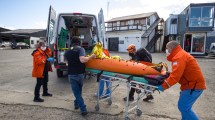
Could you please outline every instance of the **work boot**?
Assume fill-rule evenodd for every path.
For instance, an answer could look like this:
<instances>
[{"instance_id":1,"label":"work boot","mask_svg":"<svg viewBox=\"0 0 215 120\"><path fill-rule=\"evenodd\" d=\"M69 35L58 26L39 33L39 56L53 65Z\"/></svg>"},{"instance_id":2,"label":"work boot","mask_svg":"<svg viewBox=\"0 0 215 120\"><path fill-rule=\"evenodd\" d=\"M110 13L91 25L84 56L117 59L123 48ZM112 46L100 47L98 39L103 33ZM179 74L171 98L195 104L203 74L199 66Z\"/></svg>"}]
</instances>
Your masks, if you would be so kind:
<instances>
[{"instance_id":1,"label":"work boot","mask_svg":"<svg viewBox=\"0 0 215 120\"><path fill-rule=\"evenodd\" d=\"M134 97L129 97L129 101L134 101ZM127 97L124 97L123 100L126 101L127 101Z\"/></svg>"},{"instance_id":2,"label":"work boot","mask_svg":"<svg viewBox=\"0 0 215 120\"><path fill-rule=\"evenodd\" d=\"M148 102L150 100L154 99L152 95L147 95L147 97L143 99L143 101Z\"/></svg>"},{"instance_id":3,"label":"work boot","mask_svg":"<svg viewBox=\"0 0 215 120\"><path fill-rule=\"evenodd\" d=\"M84 116L88 114L88 112L86 111L84 112L82 112L81 115Z\"/></svg>"},{"instance_id":4,"label":"work boot","mask_svg":"<svg viewBox=\"0 0 215 120\"><path fill-rule=\"evenodd\" d=\"M52 94L51 94L47 92L48 93L43 93L42 96L45 96L52 97Z\"/></svg>"},{"instance_id":5,"label":"work boot","mask_svg":"<svg viewBox=\"0 0 215 120\"><path fill-rule=\"evenodd\" d=\"M40 97L38 98L34 98L33 102L34 101L35 102L44 102L44 99L41 99Z\"/></svg>"},{"instance_id":6,"label":"work boot","mask_svg":"<svg viewBox=\"0 0 215 120\"><path fill-rule=\"evenodd\" d=\"M74 105L74 109L76 110L80 108L79 107L78 105Z\"/></svg>"}]
</instances>

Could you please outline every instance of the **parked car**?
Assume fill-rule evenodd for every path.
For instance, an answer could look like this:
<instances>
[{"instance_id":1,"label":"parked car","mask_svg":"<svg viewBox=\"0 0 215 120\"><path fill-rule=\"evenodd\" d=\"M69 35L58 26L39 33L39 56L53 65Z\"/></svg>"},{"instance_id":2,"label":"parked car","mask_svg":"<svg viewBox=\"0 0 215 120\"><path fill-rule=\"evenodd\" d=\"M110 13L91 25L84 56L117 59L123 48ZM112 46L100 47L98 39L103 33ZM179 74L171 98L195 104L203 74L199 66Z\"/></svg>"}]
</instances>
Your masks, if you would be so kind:
<instances>
[{"instance_id":1,"label":"parked car","mask_svg":"<svg viewBox=\"0 0 215 120\"><path fill-rule=\"evenodd\" d=\"M0 47L7 47L11 46L11 42L2 42L0 45Z\"/></svg>"},{"instance_id":2,"label":"parked car","mask_svg":"<svg viewBox=\"0 0 215 120\"><path fill-rule=\"evenodd\" d=\"M16 48L21 49L27 49L31 47L27 44L23 42L19 42L17 43L12 43L11 48L14 49L18 49Z\"/></svg>"}]
</instances>

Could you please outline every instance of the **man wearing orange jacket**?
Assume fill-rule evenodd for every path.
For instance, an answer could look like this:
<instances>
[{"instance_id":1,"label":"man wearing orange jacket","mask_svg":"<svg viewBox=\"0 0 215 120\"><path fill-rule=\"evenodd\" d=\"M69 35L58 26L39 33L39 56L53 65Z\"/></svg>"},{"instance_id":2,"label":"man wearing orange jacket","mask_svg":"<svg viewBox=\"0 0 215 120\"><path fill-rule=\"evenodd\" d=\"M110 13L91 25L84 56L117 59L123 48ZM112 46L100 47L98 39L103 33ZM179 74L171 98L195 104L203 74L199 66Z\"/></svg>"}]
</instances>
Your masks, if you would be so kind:
<instances>
[{"instance_id":1,"label":"man wearing orange jacket","mask_svg":"<svg viewBox=\"0 0 215 120\"><path fill-rule=\"evenodd\" d=\"M33 51L32 55L33 57L33 66L32 77L36 77L37 79L37 80L34 93L35 95L34 100L32 101L37 102L43 102L44 100L40 98L40 87L43 86L43 96L52 96L52 94L48 93L48 71L52 71L51 64L49 63L54 61L53 57L52 59L51 57L52 53L50 49L46 47L44 42L40 42L37 47L37 49Z\"/></svg>"},{"instance_id":2,"label":"man wearing orange jacket","mask_svg":"<svg viewBox=\"0 0 215 120\"><path fill-rule=\"evenodd\" d=\"M182 119L183 120L197 120L199 119L192 109L193 104L194 104L199 97L206 88L206 85L205 80L198 64L194 57L192 56L181 48L178 42L174 41L171 41L167 43L166 47L167 59L168 61L172 62L172 71L169 76L161 86L158 86L158 90L163 91L169 88L175 84L177 83L181 84L180 90L181 88L180 96L178 102L178 108L181 113Z\"/></svg>"}]
</instances>

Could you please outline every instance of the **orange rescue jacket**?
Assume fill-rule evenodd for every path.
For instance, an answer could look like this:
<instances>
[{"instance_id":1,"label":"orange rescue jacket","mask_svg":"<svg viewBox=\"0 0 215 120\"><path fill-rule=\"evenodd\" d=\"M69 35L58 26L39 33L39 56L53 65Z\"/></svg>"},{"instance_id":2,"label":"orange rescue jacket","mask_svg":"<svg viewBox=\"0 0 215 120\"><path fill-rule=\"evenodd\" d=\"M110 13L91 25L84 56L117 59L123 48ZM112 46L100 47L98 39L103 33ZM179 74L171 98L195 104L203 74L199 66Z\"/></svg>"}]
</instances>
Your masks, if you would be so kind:
<instances>
[{"instance_id":1,"label":"orange rescue jacket","mask_svg":"<svg viewBox=\"0 0 215 120\"><path fill-rule=\"evenodd\" d=\"M51 52L50 48L48 48L44 51L43 51L39 48L32 53L33 59L33 64L32 77L42 78L44 77L43 75L45 64L47 61L47 57L51 57L52 56L52 52ZM52 68L50 63L49 66L49 71L52 71Z\"/></svg>"},{"instance_id":2,"label":"orange rescue jacket","mask_svg":"<svg viewBox=\"0 0 215 120\"><path fill-rule=\"evenodd\" d=\"M176 48L174 48L170 55L167 58L167 60L172 62L172 71L169 77L165 81L162 85L163 88L166 89L172 86L177 83L181 84L180 90L195 89L202 89L200 90L206 89L206 85L205 80L198 64L195 58L188 53L186 52L178 45Z\"/></svg>"}]
</instances>

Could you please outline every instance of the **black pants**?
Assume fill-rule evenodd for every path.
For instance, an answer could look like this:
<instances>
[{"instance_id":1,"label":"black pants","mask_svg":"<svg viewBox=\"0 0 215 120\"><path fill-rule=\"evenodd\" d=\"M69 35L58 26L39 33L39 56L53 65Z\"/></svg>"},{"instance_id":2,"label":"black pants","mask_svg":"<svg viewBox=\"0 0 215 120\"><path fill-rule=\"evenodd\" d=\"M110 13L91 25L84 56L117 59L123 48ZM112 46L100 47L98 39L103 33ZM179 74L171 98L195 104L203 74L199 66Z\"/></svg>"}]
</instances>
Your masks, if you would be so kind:
<instances>
[{"instance_id":1,"label":"black pants","mask_svg":"<svg viewBox=\"0 0 215 120\"><path fill-rule=\"evenodd\" d=\"M131 88L129 94L129 98L130 98L134 97L135 89L136 88Z\"/></svg>"},{"instance_id":2,"label":"black pants","mask_svg":"<svg viewBox=\"0 0 215 120\"><path fill-rule=\"evenodd\" d=\"M130 92L129 93L129 98L133 98L134 97L135 89L136 88L131 88ZM148 93L146 97L152 94L150 92L149 95Z\"/></svg>"},{"instance_id":3,"label":"black pants","mask_svg":"<svg viewBox=\"0 0 215 120\"><path fill-rule=\"evenodd\" d=\"M37 78L37 82L35 88L34 95L35 93L35 98L39 98L40 96L40 89L42 85L43 87L43 94L49 93L48 92L48 86L47 88L48 82L48 73L45 73L44 76L44 78Z\"/></svg>"}]
</instances>

